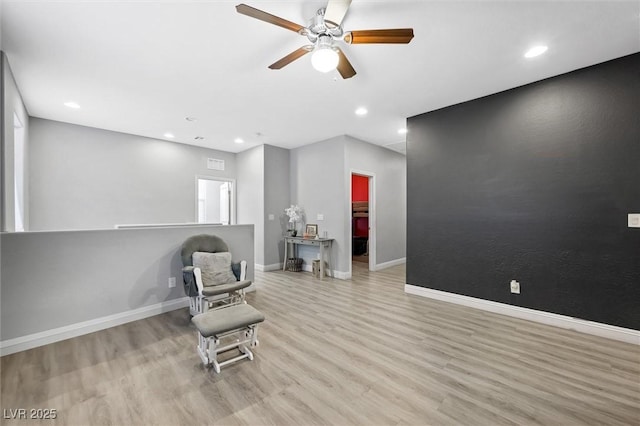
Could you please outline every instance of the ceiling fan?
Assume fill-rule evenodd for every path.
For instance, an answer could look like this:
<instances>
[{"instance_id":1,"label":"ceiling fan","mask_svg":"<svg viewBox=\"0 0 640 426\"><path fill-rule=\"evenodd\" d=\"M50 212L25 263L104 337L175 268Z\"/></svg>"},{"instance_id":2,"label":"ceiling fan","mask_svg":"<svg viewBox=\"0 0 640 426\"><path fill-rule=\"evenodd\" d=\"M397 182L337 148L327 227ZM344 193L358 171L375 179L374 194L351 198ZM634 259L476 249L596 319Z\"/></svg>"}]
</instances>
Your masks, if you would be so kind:
<instances>
[{"instance_id":1,"label":"ceiling fan","mask_svg":"<svg viewBox=\"0 0 640 426\"><path fill-rule=\"evenodd\" d=\"M280 69L308 53L312 52L312 64L317 71L328 72L336 68L344 79L351 78L357 73L341 49L336 44L337 40L352 44L374 44L378 43L393 44L408 44L414 36L412 28L344 31L341 25L352 0L329 0L326 8L320 8L307 27L295 23L244 4L236 5L237 12L290 30L307 37L311 44L305 45L282 58L269 66L270 69Z\"/></svg>"}]
</instances>

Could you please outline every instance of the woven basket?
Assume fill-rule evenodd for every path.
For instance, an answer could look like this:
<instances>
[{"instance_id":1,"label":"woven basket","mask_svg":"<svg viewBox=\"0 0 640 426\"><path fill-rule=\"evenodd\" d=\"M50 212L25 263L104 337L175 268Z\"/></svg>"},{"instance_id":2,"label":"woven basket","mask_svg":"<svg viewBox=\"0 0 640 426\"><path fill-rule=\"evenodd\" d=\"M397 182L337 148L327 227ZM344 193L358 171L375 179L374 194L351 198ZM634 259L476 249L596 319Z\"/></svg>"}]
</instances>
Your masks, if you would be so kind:
<instances>
[{"instance_id":1,"label":"woven basket","mask_svg":"<svg viewBox=\"0 0 640 426\"><path fill-rule=\"evenodd\" d=\"M302 266L303 260L302 258L288 258L287 261L287 270L295 272L299 272L302 270Z\"/></svg>"}]
</instances>

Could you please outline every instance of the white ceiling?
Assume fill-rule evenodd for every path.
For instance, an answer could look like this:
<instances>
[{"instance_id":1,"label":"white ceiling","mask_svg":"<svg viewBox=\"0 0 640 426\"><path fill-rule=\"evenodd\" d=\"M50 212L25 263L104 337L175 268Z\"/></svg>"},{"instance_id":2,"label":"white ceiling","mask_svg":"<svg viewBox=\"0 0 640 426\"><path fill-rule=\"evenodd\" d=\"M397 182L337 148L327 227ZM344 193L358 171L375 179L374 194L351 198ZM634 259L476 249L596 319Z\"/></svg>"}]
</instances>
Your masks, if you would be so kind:
<instances>
[{"instance_id":1,"label":"white ceiling","mask_svg":"<svg viewBox=\"0 0 640 426\"><path fill-rule=\"evenodd\" d=\"M344 134L377 144L401 150L405 137L397 133L408 117L640 51L640 1L392 1L354 0L343 24L345 30L414 27L415 39L408 45L347 45L342 47L359 74L345 81L336 73L322 74L311 68L309 55L276 72L266 66L308 42L293 32L235 13L236 1L129 1L81 0L69 1L4 1L2 5L2 49L6 52L28 110L33 116L162 139L165 132L174 133L175 141L235 152L263 143L292 148ZM303 25L326 2L293 0L285 1L246 0L247 4ZM549 45L548 53L534 59L525 59L522 54L536 43ZM354 110L361 105L369 109L367 117L355 117ZM75 111L62 105L71 99L82 106ZM232 142L237 136L247 141L241 146ZM197 117L195 123L184 120L187 116Z\"/></svg>"}]
</instances>

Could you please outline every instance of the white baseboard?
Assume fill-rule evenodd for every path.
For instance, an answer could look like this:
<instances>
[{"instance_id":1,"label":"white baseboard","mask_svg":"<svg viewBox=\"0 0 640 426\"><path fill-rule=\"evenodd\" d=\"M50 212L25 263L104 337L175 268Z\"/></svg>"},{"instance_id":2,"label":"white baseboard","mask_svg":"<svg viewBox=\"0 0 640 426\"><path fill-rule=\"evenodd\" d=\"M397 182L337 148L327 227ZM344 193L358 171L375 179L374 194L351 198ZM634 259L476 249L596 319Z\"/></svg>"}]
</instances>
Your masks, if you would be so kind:
<instances>
[{"instance_id":1,"label":"white baseboard","mask_svg":"<svg viewBox=\"0 0 640 426\"><path fill-rule=\"evenodd\" d=\"M184 297L155 304L124 312L82 322L11 339L0 342L0 356L8 355L14 353L45 345L105 329L156 315L189 306L189 299Z\"/></svg>"},{"instance_id":2,"label":"white baseboard","mask_svg":"<svg viewBox=\"0 0 640 426\"><path fill-rule=\"evenodd\" d=\"M412 285L405 284L405 292L411 294L425 297L505 315L589 334L620 341L640 345L640 331L581 319L502 303L431 289Z\"/></svg>"},{"instance_id":3,"label":"white baseboard","mask_svg":"<svg viewBox=\"0 0 640 426\"><path fill-rule=\"evenodd\" d=\"M277 264L264 265L258 264L254 264L255 270L260 271L266 272L270 271L281 270L283 266L282 263L275 263Z\"/></svg>"},{"instance_id":4,"label":"white baseboard","mask_svg":"<svg viewBox=\"0 0 640 426\"><path fill-rule=\"evenodd\" d=\"M347 280L351 278L351 273L349 272L345 272L334 270L331 272L326 272L326 273L335 278L343 280ZM302 265L302 270L308 272L312 272L312 265L306 263Z\"/></svg>"},{"instance_id":5,"label":"white baseboard","mask_svg":"<svg viewBox=\"0 0 640 426\"><path fill-rule=\"evenodd\" d=\"M352 275L351 272L334 271L334 277L343 280L347 280L351 279Z\"/></svg>"},{"instance_id":6,"label":"white baseboard","mask_svg":"<svg viewBox=\"0 0 640 426\"><path fill-rule=\"evenodd\" d=\"M375 271L379 271L385 269L395 266L401 265L406 263L406 257L402 257L404 258L395 259L391 261L385 262L375 265Z\"/></svg>"}]
</instances>

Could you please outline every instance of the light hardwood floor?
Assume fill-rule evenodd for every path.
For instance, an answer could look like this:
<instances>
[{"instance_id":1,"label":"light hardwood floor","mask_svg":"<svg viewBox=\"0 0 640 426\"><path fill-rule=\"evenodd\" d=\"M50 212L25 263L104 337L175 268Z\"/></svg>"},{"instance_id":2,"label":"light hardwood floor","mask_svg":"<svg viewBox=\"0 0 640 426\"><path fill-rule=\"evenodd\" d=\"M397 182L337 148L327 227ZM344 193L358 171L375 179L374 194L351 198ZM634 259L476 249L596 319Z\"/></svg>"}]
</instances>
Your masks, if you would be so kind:
<instances>
[{"instance_id":1,"label":"light hardwood floor","mask_svg":"<svg viewBox=\"0 0 640 426\"><path fill-rule=\"evenodd\" d=\"M314 279L310 273L278 272L256 273L257 292L248 295L248 301L268 317L260 328L255 360L224 367L220 376L203 367L195 350L196 334L185 309L1 358L2 409L56 408L56 421L32 421L36 424L93 425L150 425L251 424L302 425L331 424L394 425L398 424L469 425L537 424L554 425L640 425L640 347L405 294L403 265L372 274L356 264L352 281ZM27 425L30 421L2 419L2 424Z\"/></svg>"}]
</instances>

